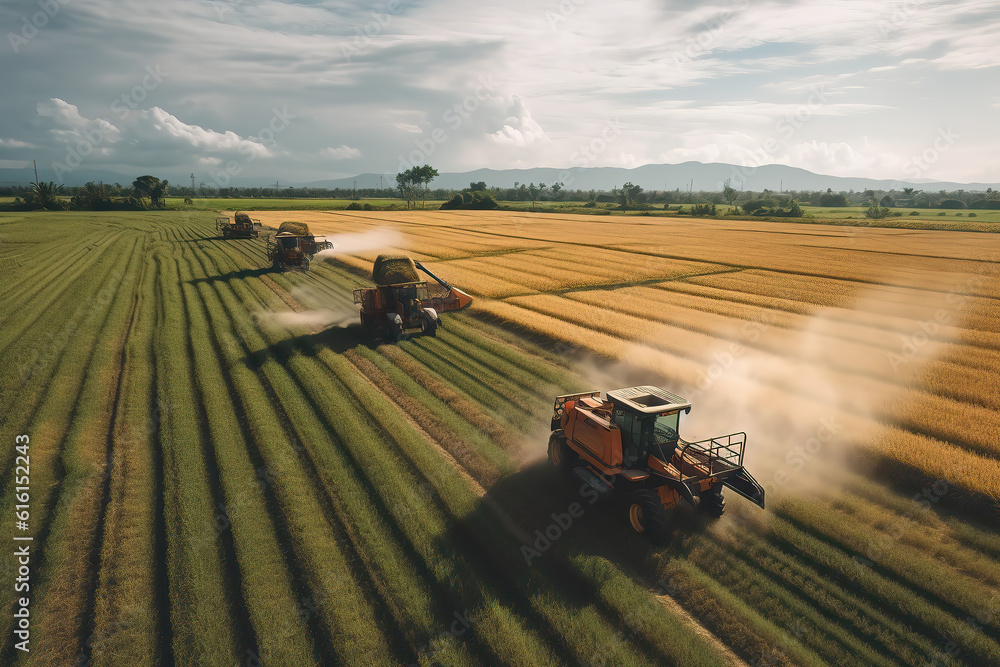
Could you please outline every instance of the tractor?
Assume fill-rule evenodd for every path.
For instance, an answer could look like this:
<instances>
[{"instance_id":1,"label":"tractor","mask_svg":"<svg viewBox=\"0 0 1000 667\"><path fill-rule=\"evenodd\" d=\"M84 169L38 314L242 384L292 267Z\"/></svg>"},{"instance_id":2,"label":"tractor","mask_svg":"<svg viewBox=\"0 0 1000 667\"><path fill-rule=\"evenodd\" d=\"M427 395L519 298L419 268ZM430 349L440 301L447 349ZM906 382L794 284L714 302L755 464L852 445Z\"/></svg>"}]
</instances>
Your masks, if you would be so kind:
<instances>
[{"instance_id":1,"label":"tractor","mask_svg":"<svg viewBox=\"0 0 1000 667\"><path fill-rule=\"evenodd\" d=\"M216 218L216 228L221 234L224 239L241 238L258 238L261 225L259 220L250 218L246 213L237 212L232 223L228 217L220 217Z\"/></svg>"},{"instance_id":2,"label":"tractor","mask_svg":"<svg viewBox=\"0 0 1000 667\"><path fill-rule=\"evenodd\" d=\"M721 517L725 509L724 487L764 508L764 490L742 465L747 435L742 432L695 442L684 441L678 434L680 414L690 412L691 404L683 398L656 386L638 386L605 392L605 398L597 391L558 396L555 401L547 456L552 465L573 473L603 497L616 497L625 499L628 522L635 531L656 538L670 531L670 513L682 500L714 517Z\"/></svg>"},{"instance_id":3,"label":"tractor","mask_svg":"<svg viewBox=\"0 0 1000 667\"><path fill-rule=\"evenodd\" d=\"M283 222L272 240L268 238L266 248L267 255L274 269L284 270L309 271L312 256L323 250L332 249L333 245L322 237L317 238L311 233L307 224L296 222Z\"/></svg>"},{"instance_id":4,"label":"tractor","mask_svg":"<svg viewBox=\"0 0 1000 667\"><path fill-rule=\"evenodd\" d=\"M472 297L437 277L421 264L404 255L378 255L373 267L373 279L377 287L354 290L354 302L360 305L361 324L366 337L370 340L380 337L388 342L399 342L408 330L418 330L427 335L434 336L440 323L439 312L464 309L472 303ZM430 285L419 277L417 269L421 270L436 281L438 285Z\"/></svg>"}]
</instances>

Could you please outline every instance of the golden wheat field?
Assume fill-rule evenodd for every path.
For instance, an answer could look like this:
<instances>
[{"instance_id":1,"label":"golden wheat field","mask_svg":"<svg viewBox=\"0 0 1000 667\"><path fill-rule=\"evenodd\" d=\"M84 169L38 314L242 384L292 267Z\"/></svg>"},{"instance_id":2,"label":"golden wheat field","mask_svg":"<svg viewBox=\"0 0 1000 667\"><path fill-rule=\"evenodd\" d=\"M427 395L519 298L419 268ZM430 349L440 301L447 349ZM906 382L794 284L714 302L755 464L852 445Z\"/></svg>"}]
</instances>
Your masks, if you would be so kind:
<instances>
[{"instance_id":1,"label":"golden wheat field","mask_svg":"<svg viewBox=\"0 0 1000 667\"><path fill-rule=\"evenodd\" d=\"M747 457L756 457L766 479L825 416L839 420L842 448L887 459L986 496L1000 497L1000 447L994 435L1000 422L1000 402L993 388L1000 386L1000 242L994 234L830 226L816 224L580 216L498 212L329 212L260 212L265 225L275 226L284 219L302 220L328 236L392 230L393 248L339 255L338 262L366 270L380 251L395 250L411 254L440 276L478 297L475 308L521 328L564 341L568 345L654 372L682 393L695 394L694 428L755 429L766 441Z\"/></svg>"}]
</instances>

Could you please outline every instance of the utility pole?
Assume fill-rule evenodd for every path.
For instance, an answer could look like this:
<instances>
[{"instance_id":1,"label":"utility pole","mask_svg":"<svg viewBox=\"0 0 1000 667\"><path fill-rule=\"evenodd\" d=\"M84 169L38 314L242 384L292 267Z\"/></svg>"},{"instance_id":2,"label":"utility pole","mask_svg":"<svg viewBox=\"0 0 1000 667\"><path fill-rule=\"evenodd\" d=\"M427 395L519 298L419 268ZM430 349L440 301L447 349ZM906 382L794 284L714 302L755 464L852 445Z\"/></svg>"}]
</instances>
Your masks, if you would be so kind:
<instances>
[{"instance_id":1,"label":"utility pole","mask_svg":"<svg viewBox=\"0 0 1000 667\"><path fill-rule=\"evenodd\" d=\"M353 180L353 184L352 199L356 200L357 198L357 179Z\"/></svg>"},{"instance_id":2,"label":"utility pole","mask_svg":"<svg viewBox=\"0 0 1000 667\"><path fill-rule=\"evenodd\" d=\"M779 182L779 193L783 193L783 180L782 178Z\"/></svg>"},{"instance_id":3,"label":"utility pole","mask_svg":"<svg viewBox=\"0 0 1000 667\"><path fill-rule=\"evenodd\" d=\"M33 160L33 164L35 177L35 183L37 184L38 182L37 165L35 160Z\"/></svg>"},{"instance_id":4,"label":"utility pole","mask_svg":"<svg viewBox=\"0 0 1000 667\"><path fill-rule=\"evenodd\" d=\"M192 196L195 196L196 192L195 191L195 174L192 172L190 176L192 183Z\"/></svg>"}]
</instances>

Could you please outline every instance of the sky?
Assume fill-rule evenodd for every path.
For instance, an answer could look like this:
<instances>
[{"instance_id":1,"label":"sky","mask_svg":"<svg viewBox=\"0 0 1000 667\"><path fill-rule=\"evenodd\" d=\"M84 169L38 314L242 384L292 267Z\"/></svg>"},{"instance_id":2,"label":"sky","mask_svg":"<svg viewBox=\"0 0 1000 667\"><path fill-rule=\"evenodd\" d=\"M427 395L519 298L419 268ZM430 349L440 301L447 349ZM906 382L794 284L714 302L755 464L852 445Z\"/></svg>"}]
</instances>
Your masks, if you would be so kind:
<instances>
[{"instance_id":1,"label":"sky","mask_svg":"<svg viewBox=\"0 0 1000 667\"><path fill-rule=\"evenodd\" d=\"M1000 2L757 1L544 0L474 3L451 0L379 0L368 4L328 0L5 0L0 7L0 168L20 167L34 159L63 177L83 169L150 173L186 182L189 172L206 184L306 182L370 173L392 175L414 164L429 163L444 173L489 168L619 166L696 161L756 166L776 162L830 175L1000 183Z\"/></svg>"}]
</instances>

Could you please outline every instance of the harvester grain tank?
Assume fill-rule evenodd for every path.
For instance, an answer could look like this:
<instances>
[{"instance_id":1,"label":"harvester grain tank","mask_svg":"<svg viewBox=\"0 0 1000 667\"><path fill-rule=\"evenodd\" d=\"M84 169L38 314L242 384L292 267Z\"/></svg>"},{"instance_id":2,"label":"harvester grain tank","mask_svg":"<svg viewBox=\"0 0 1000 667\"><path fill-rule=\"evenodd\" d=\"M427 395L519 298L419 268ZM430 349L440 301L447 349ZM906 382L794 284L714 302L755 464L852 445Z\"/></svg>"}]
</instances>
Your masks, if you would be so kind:
<instances>
[{"instance_id":1,"label":"harvester grain tank","mask_svg":"<svg viewBox=\"0 0 1000 667\"><path fill-rule=\"evenodd\" d=\"M258 238L261 225L260 220L250 218L246 213L237 212L232 222L228 217L220 217L216 218L216 228L224 239L241 238Z\"/></svg>"},{"instance_id":2,"label":"harvester grain tank","mask_svg":"<svg viewBox=\"0 0 1000 667\"><path fill-rule=\"evenodd\" d=\"M555 466L574 473L602 496L624 498L628 522L635 531L656 536L668 530L670 511L683 500L717 518L725 510L724 487L764 508L764 490L742 465L747 435L742 432L690 443L678 436L680 415L690 411L692 405L681 397L655 386L638 386L607 391L603 400L599 391L559 396L555 401L548 450L549 460Z\"/></svg>"},{"instance_id":3,"label":"harvester grain tank","mask_svg":"<svg viewBox=\"0 0 1000 667\"><path fill-rule=\"evenodd\" d=\"M266 250L269 259L275 269L309 271L312 256L321 251L332 248L332 244L321 237L314 236L306 223L288 221L281 224L273 239L268 239Z\"/></svg>"},{"instance_id":4,"label":"harvester grain tank","mask_svg":"<svg viewBox=\"0 0 1000 667\"><path fill-rule=\"evenodd\" d=\"M380 337L391 342L399 341L406 331L419 330L433 337L440 323L439 316L440 312L464 309L472 303L472 297L433 274L420 263L405 255L390 255L384 254L377 257L373 267L373 277L376 287L354 290L354 302L361 307L361 323L366 336L371 339ZM417 274L418 269L434 279L437 284L431 286Z\"/></svg>"}]
</instances>

